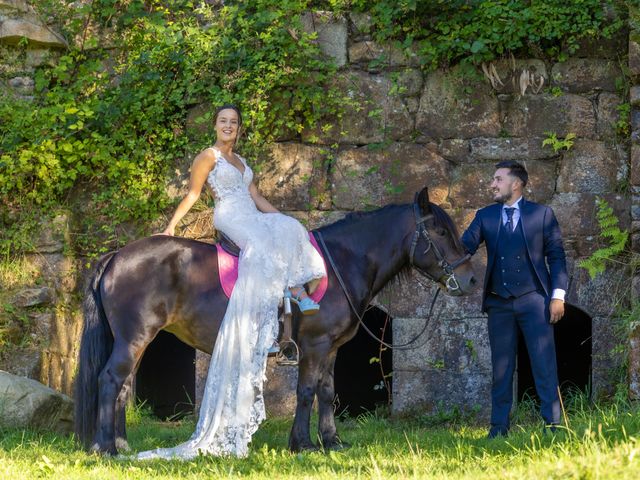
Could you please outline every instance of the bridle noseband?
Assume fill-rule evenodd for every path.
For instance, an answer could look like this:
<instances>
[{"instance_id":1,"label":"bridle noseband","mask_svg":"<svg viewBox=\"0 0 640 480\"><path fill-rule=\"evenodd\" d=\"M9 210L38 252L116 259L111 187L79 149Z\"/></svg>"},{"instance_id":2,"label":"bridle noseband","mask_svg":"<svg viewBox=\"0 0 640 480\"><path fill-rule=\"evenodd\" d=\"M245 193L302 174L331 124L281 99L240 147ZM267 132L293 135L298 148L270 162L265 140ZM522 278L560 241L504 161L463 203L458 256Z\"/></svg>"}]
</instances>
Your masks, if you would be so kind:
<instances>
[{"instance_id":1,"label":"bridle noseband","mask_svg":"<svg viewBox=\"0 0 640 480\"><path fill-rule=\"evenodd\" d=\"M435 216L431 213L422 217L417 201L413 205L416 227L411 245L409 258L411 266L428 279L440 284L441 277L446 277L444 284L449 292L454 292L462 289L455 275L455 269L468 260L472 256L468 254L455 261L452 265L448 262L438 246L432 239L425 225L426 222ZM443 275L437 279L414 263L415 252L420 235L427 241L427 247L423 254L425 254L432 249L438 262L438 266L442 269Z\"/></svg>"}]
</instances>

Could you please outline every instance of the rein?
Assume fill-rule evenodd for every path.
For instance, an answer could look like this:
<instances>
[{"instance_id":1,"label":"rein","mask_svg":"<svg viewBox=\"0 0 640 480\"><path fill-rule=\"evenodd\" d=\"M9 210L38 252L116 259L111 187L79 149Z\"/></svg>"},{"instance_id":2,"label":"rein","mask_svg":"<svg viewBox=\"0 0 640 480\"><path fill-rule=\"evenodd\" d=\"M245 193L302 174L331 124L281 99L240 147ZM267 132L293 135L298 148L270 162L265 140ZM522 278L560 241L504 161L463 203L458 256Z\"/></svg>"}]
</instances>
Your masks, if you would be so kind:
<instances>
[{"instance_id":1,"label":"rein","mask_svg":"<svg viewBox=\"0 0 640 480\"><path fill-rule=\"evenodd\" d=\"M459 283L455 277L454 270L462 263L470 258L469 253L452 264L449 264L442 254L440 250L430 237L424 225L425 221L433 217L432 213L423 217L419 215L419 209L416 202L413 206L416 222L416 230L414 234L410 252L410 262L412 267L425 277L437 283L439 281L416 265L413 260L417 243L420 236L426 239L428 245L425 254L432 248L440 266L447 277L445 284L448 289L454 291L460 289ZM437 289L432 299L428 315L425 320L425 323L421 331L411 340L403 344L390 344L379 338L366 326L353 301L347 289L344 281L324 241L324 239L320 231L314 231L345 295L352 311L358 319L359 323L368 334L378 342L388 348L399 350L410 350L418 347L411 347L424 333L431 321L434 307L437 299L440 292L440 288Z\"/></svg>"}]
</instances>

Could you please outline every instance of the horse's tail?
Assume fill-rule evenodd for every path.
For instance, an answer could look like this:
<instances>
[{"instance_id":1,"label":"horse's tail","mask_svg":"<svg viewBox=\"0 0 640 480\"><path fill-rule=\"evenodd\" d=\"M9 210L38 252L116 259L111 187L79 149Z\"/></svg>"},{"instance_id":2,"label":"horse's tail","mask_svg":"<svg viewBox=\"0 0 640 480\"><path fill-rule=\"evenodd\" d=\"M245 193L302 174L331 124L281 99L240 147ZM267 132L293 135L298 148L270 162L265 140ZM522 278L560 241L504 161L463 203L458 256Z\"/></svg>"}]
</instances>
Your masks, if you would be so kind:
<instances>
[{"instance_id":1,"label":"horse's tail","mask_svg":"<svg viewBox=\"0 0 640 480\"><path fill-rule=\"evenodd\" d=\"M113 337L103 307L100 292L100 282L106 268L116 252L110 252L102 257L99 261L92 276L88 282L83 303L84 325L81 341L78 363L78 371L75 382L75 432L78 440L88 449L95 433L98 409L98 377L105 365L111 353L113 346Z\"/></svg>"}]
</instances>

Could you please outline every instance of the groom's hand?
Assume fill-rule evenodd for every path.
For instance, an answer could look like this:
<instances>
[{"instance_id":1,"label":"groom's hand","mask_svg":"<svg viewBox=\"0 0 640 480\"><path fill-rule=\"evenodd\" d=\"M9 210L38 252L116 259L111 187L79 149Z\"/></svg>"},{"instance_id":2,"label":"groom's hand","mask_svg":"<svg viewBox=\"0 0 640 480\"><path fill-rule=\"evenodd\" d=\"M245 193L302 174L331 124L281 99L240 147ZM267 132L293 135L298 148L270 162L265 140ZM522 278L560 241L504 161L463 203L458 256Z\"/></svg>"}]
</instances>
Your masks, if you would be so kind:
<instances>
[{"instance_id":1,"label":"groom's hand","mask_svg":"<svg viewBox=\"0 0 640 480\"><path fill-rule=\"evenodd\" d=\"M552 299L550 303L550 324L554 324L560 320L563 317L565 308L563 300L556 299Z\"/></svg>"}]
</instances>

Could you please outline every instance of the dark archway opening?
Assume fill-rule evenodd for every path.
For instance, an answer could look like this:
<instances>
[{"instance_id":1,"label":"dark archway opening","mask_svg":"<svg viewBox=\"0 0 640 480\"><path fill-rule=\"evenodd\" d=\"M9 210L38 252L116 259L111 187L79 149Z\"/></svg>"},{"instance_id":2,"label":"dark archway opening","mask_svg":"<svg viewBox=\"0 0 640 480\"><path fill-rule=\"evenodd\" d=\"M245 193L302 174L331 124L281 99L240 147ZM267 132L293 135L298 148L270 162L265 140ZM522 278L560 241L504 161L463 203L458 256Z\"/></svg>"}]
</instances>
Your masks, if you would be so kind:
<instances>
[{"instance_id":1,"label":"dark archway opening","mask_svg":"<svg viewBox=\"0 0 640 480\"><path fill-rule=\"evenodd\" d=\"M592 364L592 320L584 311L570 304L566 304L564 317L554 325L554 332L559 382L563 398L570 392L580 391L590 395ZM536 391L528 355L522 334L520 334L518 349L518 356L517 367L518 371L517 394L518 402L527 396L539 402Z\"/></svg>"},{"instance_id":2,"label":"dark archway opening","mask_svg":"<svg viewBox=\"0 0 640 480\"><path fill-rule=\"evenodd\" d=\"M380 343L373 339L363 328L359 327L357 334L349 341L339 349L336 360L334 382L335 386L337 413L345 413L351 416L356 416L366 411L371 411L382 405L388 405L392 387L392 349L385 349L380 356ZM379 337L383 336L384 342L392 343L392 318L376 307L372 307L365 314L363 319L368 328ZM381 357L381 361L373 360ZM383 380L383 372L387 377Z\"/></svg>"},{"instance_id":3,"label":"dark archway opening","mask_svg":"<svg viewBox=\"0 0 640 480\"><path fill-rule=\"evenodd\" d=\"M175 419L193 412L195 397L195 349L185 344L172 334L161 330L144 353L136 378L136 396L139 402L143 402L150 407L154 415L162 419L171 418Z\"/></svg>"}]
</instances>

